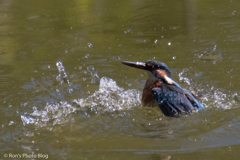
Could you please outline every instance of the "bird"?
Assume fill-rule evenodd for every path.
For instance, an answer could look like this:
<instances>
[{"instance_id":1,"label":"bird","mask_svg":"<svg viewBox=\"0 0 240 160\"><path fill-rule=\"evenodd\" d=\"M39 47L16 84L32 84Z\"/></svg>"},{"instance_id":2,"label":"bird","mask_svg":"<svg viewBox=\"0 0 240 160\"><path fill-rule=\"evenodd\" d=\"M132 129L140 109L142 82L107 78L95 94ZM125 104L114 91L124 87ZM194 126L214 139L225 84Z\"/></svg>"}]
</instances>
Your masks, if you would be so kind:
<instances>
[{"instance_id":1,"label":"bird","mask_svg":"<svg viewBox=\"0 0 240 160\"><path fill-rule=\"evenodd\" d=\"M149 60L145 62L122 61L122 64L139 69L146 70L148 74L148 78L146 82L143 90L142 99L142 106L151 106L157 104L165 116L172 117L179 117L183 114L191 114L193 110L199 110L204 109L203 104L198 101L196 95L192 92L182 87L176 82L171 78L171 71L165 63L158 61L153 60Z\"/></svg>"}]
</instances>

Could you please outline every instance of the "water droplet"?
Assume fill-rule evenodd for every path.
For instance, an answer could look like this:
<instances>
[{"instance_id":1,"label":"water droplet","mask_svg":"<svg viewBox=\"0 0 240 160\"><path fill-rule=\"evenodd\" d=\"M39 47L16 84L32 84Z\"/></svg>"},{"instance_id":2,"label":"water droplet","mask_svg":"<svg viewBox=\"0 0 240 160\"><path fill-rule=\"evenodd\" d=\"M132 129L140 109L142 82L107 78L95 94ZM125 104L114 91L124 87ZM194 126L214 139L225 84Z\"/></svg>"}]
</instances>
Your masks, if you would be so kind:
<instances>
[{"instance_id":1,"label":"water droplet","mask_svg":"<svg viewBox=\"0 0 240 160\"><path fill-rule=\"evenodd\" d=\"M70 95L71 93L72 95L73 90L71 87L69 90Z\"/></svg>"},{"instance_id":2,"label":"water droplet","mask_svg":"<svg viewBox=\"0 0 240 160\"><path fill-rule=\"evenodd\" d=\"M118 45L121 46L121 44Z\"/></svg>"},{"instance_id":3,"label":"water droplet","mask_svg":"<svg viewBox=\"0 0 240 160\"><path fill-rule=\"evenodd\" d=\"M82 68L82 66L79 66L79 70L83 69Z\"/></svg>"},{"instance_id":4,"label":"water droplet","mask_svg":"<svg viewBox=\"0 0 240 160\"><path fill-rule=\"evenodd\" d=\"M215 50L216 52L217 44L215 44L213 49L213 53Z\"/></svg>"},{"instance_id":5,"label":"water droplet","mask_svg":"<svg viewBox=\"0 0 240 160\"><path fill-rule=\"evenodd\" d=\"M9 124L9 125L13 125L14 123L14 121L10 121Z\"/></svg>"},{"instance_id":6,"label":"water droplet","mask_svg":"<svg viewBox=\"0 0 240 160\"><path fill-rule=\"evenodd\" d=\"M169 47L171 44L171 42L168 42Z\"/></svg>"},{"instance_id":7,"label":"water droplet","mask_svg":"<svg viewBox=\"0 0 240 160\"><path fill-rule=\"evenodd\" d=\"M87 71L90 72L94 71L94 67L91 65L87 67Z\"/></svg>"},{"instance_id":8,"label":"water droplet","mask_svg":"<svg viewBox=\"0 0 240 160\"><path fill-rule=\"evenodd\" d=\"M156 44L157 44L158 40L157 39L153 42Z\"/></svg>"},{"instance_id":9,"label":"water droplet","mask_svg":"<svg viewBox=\"0 0 240 160\"><path fill-rule=\"evenodd\" d=\"M92 43L89 42L88 45L89 48L92 48L93 47Z\"/></svg>"},{"instance_id":10,"label":"water droplet","mask_svg":"<svg viewBox=\"0 0 240 160\"><path fill-rule=\"evenodd\" d=\"M65 53L68 53L68 50L65 50Z\"/></svg>"},{"instance_id":11,"label":"water droplet","mask_svg":"<svg viewBox=\"0 0 240 160\"><path fill-rule=\"evenodd\" d=\"M124 30L125 35L126 33L128 32Z\"/></svg>"},{"instance_id":12,"label":"water droplet","mask_svg":"<svg viewBox=\"0 0 240 160\"><path fill-rule=\"evenodd\" d=\"M176 59L176 56L171 57L174 59Z\"/></svg>"},{"instance_id":13,"label":"water droplet","mask_svg":"<svg viewBox=\"0 0 240 160\"><path fill-rule=\"evenodd\" d=\"M86 57L84 58L89 58L89 54L88 54L84 56Z\"/></svg>"},{"instance_id":14,"label":"water droplet","mask_svg":"<svg viewBox=\"0 0 240 160\"><path fill-rule=\"evenodd\" d=\"M57 61L56 63L57 69L58 67L59 74L56 78L56 80L61 82L61 84L64 83L68 83L69 85L69 80L67 76L67 73L65 72L65 68L62 63L61 61Z\"/></svg>"},{"instance_id":15,"label":"water droplet","mask_svg":"<svg viewBox=\"0 0 240 160\"><path fill-rule=\"evenodd\" d=\"M83 77L83 81L86 81L86 79L87 78Z\"/></svg>"}]
</instances>

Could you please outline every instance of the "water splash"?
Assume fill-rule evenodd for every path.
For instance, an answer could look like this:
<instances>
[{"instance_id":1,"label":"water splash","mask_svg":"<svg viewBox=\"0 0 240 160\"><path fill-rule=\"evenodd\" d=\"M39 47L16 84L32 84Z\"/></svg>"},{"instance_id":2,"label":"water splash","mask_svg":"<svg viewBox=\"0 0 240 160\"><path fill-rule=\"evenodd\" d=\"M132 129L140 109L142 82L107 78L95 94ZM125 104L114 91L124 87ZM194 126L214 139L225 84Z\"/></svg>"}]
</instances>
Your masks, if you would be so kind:
<instances>
[{"instance_id":1,"label":"water splash","mask_svg":"<svg viewBox=\"0 0 240 160\"><path fill-rule=\"evenodd\" d=\"M93 44L89 42L88 44L87 44L89 48L92 48L93 46Z\"/></svg>"},{"instance_id":2,"label":"water splash","mask_svg":"<svg viewBox=\"0 0 240 160\"><path fill-rule=\"evenodd\" d=\"M142 92L134 89L129 90L125 90L117 85L116 81L110 78L102 77L99 81L99 77L93 66L88 66L85 73L90 73L92 78L91 83L95 83L99 82L99 89L92 94L84 98L77 99L73 99L69 101L62 101L55 103L47 103L43 109L39 109L33 105L33 111L29 113L25 112L25 113L21 115L22 122L24 126L30 125L34 125L36 128L41 127L48 129L52 129L54 125L62 125L66 123L75 123L74 116L79 112L83 113L88 118L95 114L103 114L110 113L116 115L116 117L121 116L121 114L118 115L116 111L126 112L124 110L131 110L132 108L141 106L141 100ZM188 83L189 88L193 88L198 89L197 91L202 93L202 97L200 101L207 107L205 108L211 107L215 108L228 109L238 106L240 99L237 93L232 94L230 93L225 93L213 87L209 88L205 88L194 83L190 84L190 80L186 76L190 69L184 68L182 72L179 73L179 80ZM69 85L69 81L63 65L61 61L59 61L55 64L58 68L59 74L56 79L62 83L60 84L64 83L64 79ZM62 91L57 90L61 95Z\"/></svg>"},{"instance_id":3,"label":"water splash","mask_svg":"<svg viewBox=\"0 0 240 160\"><path fill-rule=\"evenodd\" d=\"M34 124L34 125L39 127L52 126L58 124L62 124L68 121L69 119L69 115L77 110L77 108L69 104L69 103L65 101L61 101L60 103L52 104L46 104L45 108L43 110L39 110L35 109L34 110L32 113L25 115L21 115L21 118L24 126L30 124Z\"/></svg>"},{"instance_id":4,"label":"water splash","mask_svg":"<svg viewBox=\"0 0 240 160\"><path fill-rule=\"evenodd\" d=\"M222 58L220 50L217 50L217 45L216 43L211 51L211 48L207 48L203 53L199 54L197 54L197 57L201 59L202 60L212 61L214 65L215 64L217 64L215 63L219 60L222 60Z\"/></svg>"},{"instance_id":5,"label":"water splash","mask_svg":"<svg viewBox=\"0 0 240 160\"><path fill-rule=\"evenodd\" d=\"M237 93L230 93L228 94L223 92L218 89L214 89L214 87L211 87L211 91L206 91L208 92L204 93L201 99L202 99L202 101L206 107L212 107L220 109L230 109L239 107L239 103Z\"/></svg>"},{"instance_id":6,"label":"water splash","mask_svg":"<svg viewBox=\"0 0 240 160\"><path fill-rule=\"evenodd\" d=\"M99 77L96 71L94 71L94 67L92 65L87 67L87 71L90 73L92 78L91 81L92 84L99 84Z\"/></svg>"},{"instance_id":7,"label":"water splash","mask_svg":"<svg viewBox=\"0 0 240 160\"><path fill-rule=\"evenodd\" d=\"M184 68L183 71L178 74L179 78L180 83L181 82L184 82L188 84L189 86L191 84L189 78L183 76L183 74L189 71L187 68Z\"/></svg>"},{"instance_id":8,"label":"water splash","mask_svg":"<svg viewBox=\"0 0 240 160\"><path fill-rule=\"evenodd\" d=\"M60 81L60 84L66 83L69 84L69 80L67 76L67 73L65 72L65 68L62 63L62 61L57 61L56 63L57 69L58 67L59 74L56 78L57 81Z\"/></svg>"},{"instance_id":9,"label":"water splash","mask_svg":"<svg viewBox=\"0 0 240 160\"><path fill-rule=\"evenodd\" d=\"M63 124L72 120L71 114L77 111L82 111L86 109L86 108L91 110L95 112L95 114L109 112L113 112L119 110L127 110L137 106L141 106L141 92L136 90L125 90L117 85L115 80L106 77L102 77L100 81L99 90L96 91L91 95L86 98L76 99L72 100L73 104L66 101L62 101L58 103L50 104L46 104L43 110L39 110L34 105L33 112L28 114L20 115L24 126L31 124L35 125L37 127L51 127L57 124ZM88 70L94 70L90 66ZM78 103L78 106L74 105Z\"/></svg>"},{"instance_id":10,"label":"water splash","mask_svg":"<svg viewBox=\"0 0 240 160\"><path fill-rule=\"evenodd\" d=\"M207 108L229 109L235 108L240 106L239 105L240 99L237 93L235 93L225 90L224 91L213 86L209 87L208 85L204 84L197 84L193 82L190 83L190 79L187 77L186 76L189 71L189 69L188 68L184 68L183 71L178 74L179 78L179 81L187 83L188 85L189 90L193 90L197 91L196 95L200 98L200 100L204 105ZM195 76L201 76L202 73L196 73L196 70L195 72ZM215 44L215 49L212 50L214 50L216 49L216 45ZM193 72L192 69L191 72Z\"/></svg>"},{"instance_id":11,"label":"water splash","mask_svg":"<svg viewBox=\"0 0 240 160\"><path fill-rule=\"evenodd\" d=\"M88 107L95 111L96 112L100 111L103 112L110 112L118 110L129 109L133 107L140 106L141 104L141 92L131 89L133 90L125 90L117 85L115 81L109 78L105 77L102 77L100 81L99 90L95 91L95 93L94 93L85 99L81 99L75 100L74 101L82 107Z\"/></svg>"},{"instance_id":12,"label":"water splash","mask_svg":"<svg viewBox=\"0 0 240 160\"><path fill-rule=\"evenodd\" d=\"M217 47L217 44L215 44L213 48L212 52L215 52Z\"/></svg>"}]
</instances>

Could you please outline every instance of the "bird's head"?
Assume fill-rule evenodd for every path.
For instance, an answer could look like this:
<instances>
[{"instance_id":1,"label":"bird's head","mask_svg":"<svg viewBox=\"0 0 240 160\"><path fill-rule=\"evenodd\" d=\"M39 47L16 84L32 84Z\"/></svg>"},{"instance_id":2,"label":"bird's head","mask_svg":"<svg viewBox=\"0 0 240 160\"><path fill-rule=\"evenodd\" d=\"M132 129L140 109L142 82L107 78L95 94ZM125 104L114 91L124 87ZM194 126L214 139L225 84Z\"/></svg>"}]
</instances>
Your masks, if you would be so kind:
<instances>
[{"instance_id":1,"label":"bird's head","mask_svg":"<svg viewBox=\"0 0 240 160\"><path fill-rule=\"evenodd\" d=\"M171 78L171 72L167 65L165 63L157 61L149 60L145 62L137 62L123 61L122 63L129 66L136 68L141 69L148 71L155 77L160 80L168 83L169 84L173 84L174 82Z\"/></svg>"}]
</instances>

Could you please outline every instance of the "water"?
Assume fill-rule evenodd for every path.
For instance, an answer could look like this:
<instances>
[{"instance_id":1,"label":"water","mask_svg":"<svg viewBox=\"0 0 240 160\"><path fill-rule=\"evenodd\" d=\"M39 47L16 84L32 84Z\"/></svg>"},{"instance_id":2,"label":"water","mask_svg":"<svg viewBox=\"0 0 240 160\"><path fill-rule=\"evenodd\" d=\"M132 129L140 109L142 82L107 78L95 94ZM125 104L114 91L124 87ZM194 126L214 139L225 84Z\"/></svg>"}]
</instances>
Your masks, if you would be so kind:
<instances>
[{"instance_id":1,"label":"water","mask_svg":"<svg viewBox=\"0 0 240 160\"><path fill-rule=\"evenodd\" d=\"M1 0L0 15L0 106L1 110L0 127L0 159L24 159L16 154L35 154L40 156L31 159L180 159L238 159L240 146L240 109L239 64L240 60L239 51L240 24L239 19L240 12L236 6L240 5L238 1L178 1L156 0L126 1L37 1L25 1ZM206 109L178 118L164 117L158 107L146 108L141 106L141 95L147 76L145 72L121 64L121 61L135 61L144 62L150 59L161 61L167 64L172 72L172 78L183 87L194 91L201 97L200 101L205 105Z\"/></svg>"}]
</instances>

